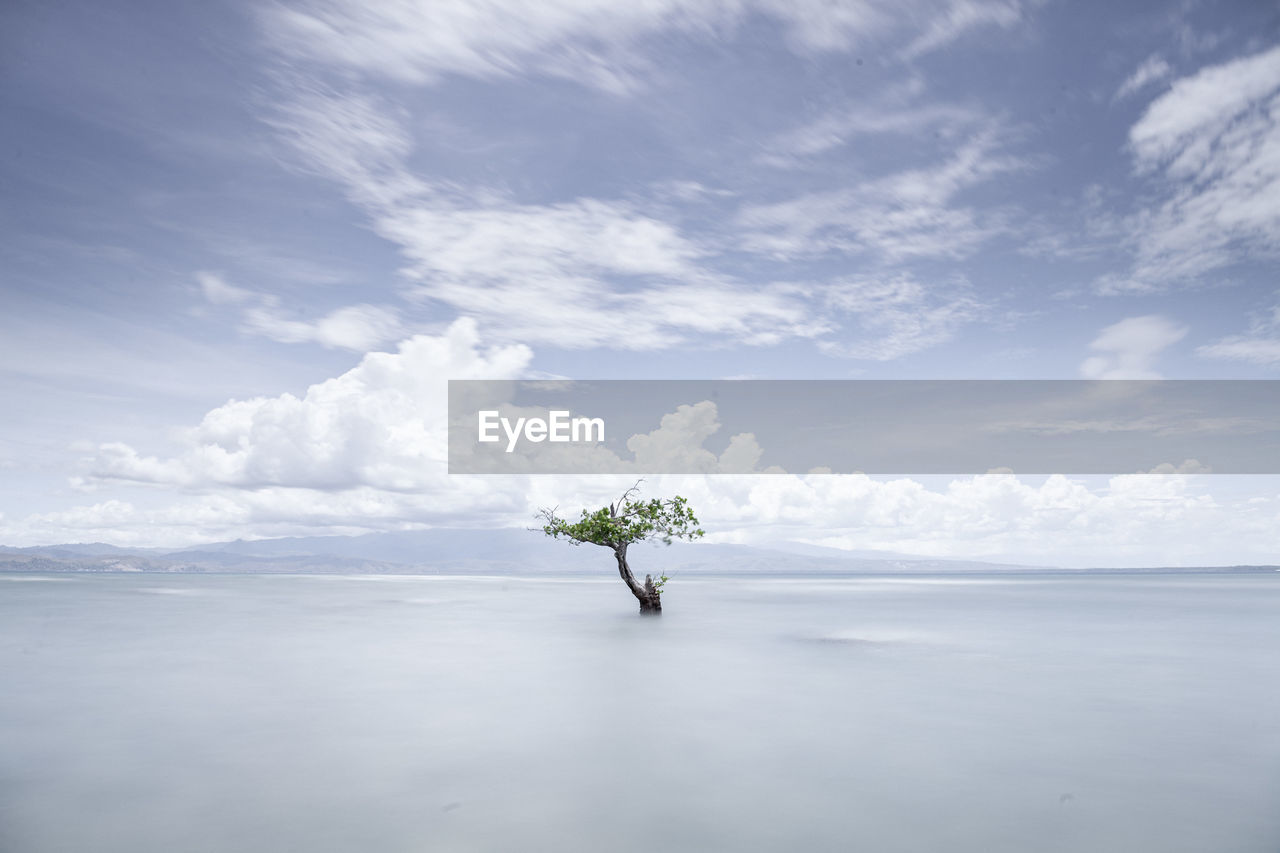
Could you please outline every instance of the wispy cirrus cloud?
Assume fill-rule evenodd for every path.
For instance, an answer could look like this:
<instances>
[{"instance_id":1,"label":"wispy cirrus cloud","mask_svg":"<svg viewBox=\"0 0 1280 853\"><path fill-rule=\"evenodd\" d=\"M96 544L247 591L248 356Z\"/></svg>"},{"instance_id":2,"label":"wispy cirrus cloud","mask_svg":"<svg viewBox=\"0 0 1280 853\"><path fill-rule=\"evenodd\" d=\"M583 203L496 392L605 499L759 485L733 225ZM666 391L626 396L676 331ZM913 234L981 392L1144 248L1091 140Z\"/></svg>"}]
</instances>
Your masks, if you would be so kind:
<instances>
[{"instance_id":1,"label":"wispy cirrus cloud","mask_svg":"<svg viewBox=\"0 0 1280 853\"><path fill-rule=\"evenodd\" d=\"M1276 304L1266 311L1253 315L1246 333L1224 337L1216 342L1198 347L1197 354L1204 357L1240 361L1262 365L1280 365L1280 304Z\"/></svg>"},{"instance_id":2,"label":"wispy cirrus cloud","mask_svg":"<svg viewBox=\"0 0 1280 853\"><path fill-rule=\"evenodd\" d=\"M287 77L282 81L283 95L263 118L296 155L285 161L291 169L307 171L336 182L345 189L350 199L361 206L379 208L431 192L433 186L415 176L406 166L405 160L413 148L413 138L404 125L405 112L393 103L365 91L340 91L310 82Z\"/></svg>"},{"instance_id":3,"label":"wispy cirrus cloud","mask_svg":"<svg viewBox=\"0 0 1280 853\"><path fill-rule=\"evenodd\" d=\"M750 250L785 258L836 251L871 255L894 261L910 258L963 257L983 242L1008 229L1001 212L958 203L958 195L999 175L1028 168L1029 162L1002 150L998 133L988 129L972 135L950 155L929 167L905 169L836 190L805 194L785 201L746 206L738 212L736 223L743 231L743 245Z\"/></svg>"},{"instance_id":4,"label":"wispy cirrus cloud","mask_svg":"<svg viewBox=\"0 0 1280 853\"><path fill-rule=\"evenodd\" d=\"M903 51L905 57L914 58L938 49L975 31L993 28L1009 30L1023 19L1024 4L1015 0L1004 2L997 0L955 0L936 10L927 18L928 22L923 31L911 41Z\"/></svg>"},{"instance_id":5,"label":"wispy cirrus cloud","mask_svg":"<svg viewBox=\"0 0 1280 853\"><path fill-rule=\"evenodd\" d=\"M1228 336L1212 344L1202 346L1197 349L1197 354L1211 358L1226 359L1264 365L1274 365L1280 363L1280 337L1273 333L1269 336L1251 335Z\"/></svg>"},{"instance_id":6,"label":"wispy cirrus cloud","mask_svg":"<svg viewBox=\"0 0 1280 853\"><path fill-rule=\"evenodd\" d=\"M813 157L838 150L860 138L872 135L901 135L916 139L927 132L935 132L950 139L960 138L992 123L990 117L980 110L969 106L950 103L914 103L921 93L922 85L908 85L891 97L873 104L859 103L829 111L815 120L777 135L764 144L765 151L758 160L764 165L792 169L811 161Z\"/></svg>"},{"instance_id":7,"label":"wispy cirrus cloud","mask_svg":"<svg viewBox=\"0 0 1280 853\"><path fill-rule=\"evenodd\" d=\"M229 284L224 277L214 273L202 271L195 274L198 284L205 299L212 304L239 304L252 299L254 295L251 291Z\"/></svg>"},{"instance_id":8,"label":"wispy cirrus cloud","mask_svg":"<svg viewBox=\"0 0 1280 853\"><path fill-rule=\"evenodd\" d=\"M584 198L553 204L519 203L500 192L438 184L415 175L406 162L413 146L386 107L365 97L308 91L275 121L308 166L338 182L369 217L373 230L400 249L410 300L440 304L481 320L499 339L577 348L655 349L695 339L705 343L726 337L747 345L772 344L788 338L818 338L835 331L818 286L792 283L749 284L717 270L717 257L726 241L774 255L776 248L757 226L771 214L748 208L735 223L746 238L690 234L663 217L661 202L648 209L635 200ZM995 151L993 138L980 135L935 170L905 170L832 198L833 219L858 219L863 246L840 234L833 238L843 250L874 250L888 257L957 256L998 229L972 210L950 208L951 195L998 172L1021 167L1021 162ZM887 316L876 320L872 303L857 312L858 343L827 346L831 352L883 360L947 338L936 330L955 327L970 312L952 311L944 322L929 305L901 301L879 304ZM254 329L293 336L294 327L261 310L251 318ZM810 251L828 237L821 222L806 229L802 220L796 254ZM784 219L789 209L808 217L821 210L810 197L771 210ZM905 328L916 325L908 346Z\"/></svg>"},{"instance_id":9,"label":"wispy cirrus cloud","mask_svg":"<svg viewBox=\"0 0 1280 853\"><path fill-rule=\"evenodd\" d=\"M409 262L403 272L415 283L409 292L414 299L440 301L465 314L482 318L504 338L573 348L602 346L623 349L650 349L677 344L691 336L730 335L746 344L774 342L785 337L811 337L826 326L809 309L797 287L733 283L699 263L707 250L671 225L618 200L580 199L560 205L523 205L495 200L487 207L472 207L431 200L376 212L376 231L399 246Z\"/></svg>"},{"instance_id":10,"label":"wispy cirrus cloud","mask_svg":"<svg viewBox=\"0 0 1280 853\"><path fill-rule=\"evenodd\" d=\"M406 333L396 311L386 307L362 303L338 308L314 319L302 319L282 311L279 298L271 297L245 312L243 326L247 331L284 343L318 343L324 346L346 349L363 353L397 340Z\"/></svg>"},{"instance_id":11,"label":"wispy cirrus cloud","mask_svg":"<svg viewBox=\"0 0 1280 853\"><path fill-rule=\"evenodd\" d=\"M281 297L260 293L228 283L223 276L207 272L198 272L196 278L205 300L215 306L234 306L241 311L241 330L284 343L317 343L323 346L365 352L399 339L407 333L398 312L391 307L362 304L342 306L317 316L308 317L296 311L291 312L283 307Z\"/></svg>"},{"instance_id":12,"label":"wispy cirrus cloud","mask_svg":"<svg viewBox=\"0 0 1280 853\"><path fill-rule=\"evenodd\" d=\"M1121 100L1133 95L1153 84L1169 77L1173 72L1173 68L1159 54L1151 56L1140 65L1121 85L1116 91L1113 100Z\"/></svg>"},{"instance_id":13,"label":"wispy cirrus cloud","mask_svg":"<svg viewBox=\"0 0 1280 853\"><path fill-rule=\"evenodd\" d=\"M1106 291L1156 292L1200 281L1206 275L1246 260L1275 258L1280 244L1280 51L1279 47L1199 71L1174 82L1169 91L1155 100L1128 133L1136 172L1154 180L1164 200L1128 219L1137 258L1129 275L1105 277L1099 286Z\"/></svg>"},{"instance_id":14,"label":"wispy cirrus cloud","mask_svg":"<svg viewBox=\"0 0 1280 853\"><path fill-rule=\"evenodd\" d=\"M560 0L544 3L405 0L375 4L324 0L310 3L275 4L264 9L262 19L278 50L293 58L314 61L404 83L430 84L449 74L496 79L528 73L574 78L621 94L649 64L636 48L638 40L660 32L694 32L732 25L741 8L734 2L681 3L671 0L642 3L616 3L609 0Z\"/></svg>"},{"instance_id":15,"label":"wispy cirrus cloud","mask_svg":"<svg viewBox=\"0 0 1280 853\"><path fill-rule=\"evenodd\" d=\"M873 37L902 41L902 56L909 59L934 51L978 29L1012 27L1021 21L1023 4L1015 0L871 0L853 3L834 3L824 0L651 0L641 3L619 3L612 0L555 0L539 3L505 0L478 4L469 0L401 0L372 4L342 0L317 0L299 3L275 3L264 7L259 17L278 51L294 59L315 61L373 77L414 84L431 84L450 74L492 79L528 74L570 78L619 95L632 90L658 68L644 48L659 37L704 40L743 27L753 16L770 20L782 28L786 42L798 53L847 51Z\"/></svg>"},{"instance_id":16,"label":"wispy cirrus cloud","mask_svg":"<svg viewBox=\"0 0 1280 853\"><path fill-rule=\"evenodd\" d=\"M828 309L833 315L842 317L845 333L827 338L818 343L821 349L831 355L881 361L893 360L943 343L951 339L958 329L983 317L986 312L985 306L978 302L964 283L945 283L941 286L927 287L917 280L905 275L884 278L858 277L841 280L824 288L823 295Z\"/></svg>"},{"instance_id":17,"label":"wispy cirrus cloud","mask_svg":"<svg viewBox=\"0 0 1280 853\"><path fill-rule=\"evenodd\" d=\"M441 86L452 74L491 80L533 75L567 76L617 95L630 92L647 68L655 33L715 39L761 19L781 28L787 44L798 53L850 50L869 35L894 39L914 58L983 27L1012 27L1022 18L1020 3L967 0L914 0L905 11L900 4L752 3L616 4L586 0L546 4L398 3L370 6L332 1L271 6L261 17L265 33L288 69L278 75L281 97L267 120L297 156L295 166L337 182L379 235L397 247L404 260L401 297L478 318L492 336L504 340L577 348L657 349L687 343L773 344L789 338L824 340L823 351L859 358L892 358L948 339L953 329L977 316L976 300L941 297L866 301L834 312L824 285L744 280L740 267L723 262L727 252L799 261L829 252L894 264L917 259L962 258L1009 226L1007 213L960 203L961 192L1028 164L1008 153L996 124L971 108L939 104L848 111L776 142L780 150L816 154L859 132L909 134L944 125L960 141L932 165L900 168L841 189L762 204L734 196L722 221L689 228L670 208L669 182L623 198L585 195L533 204L505 188L448 182L417 168L410 112L361 81L392 80L412 88ZM304 328L266 304L251 313L250 328L283 340L317 340L323 323ZM390 318L365 314L365 327L391 328ZM327 326L350 326L352 308Z\"/></svg>"},{"instance_id":18,"label":"wispy cirrus cloud","mask_svg":"<svg viewBox=\"0 0 1280 853\"><path fill-rule=\"evenodd\" d=\"M650 349L677 344L690 336L731 335L747 343L774 342L786 337L815 335L825 327L792 287L733 283L705 263L711 250L654 211L641 210L633 201L585 198L554 204L519 203L504 192L482 188L463 188L418 176L407 163L413 144L391 105L366 95L324 91L308 85L270 119L307 168L336 181L367 215L374 231L398 247L406 262L402 272L410 282L405 294L414 301L439 303L479 319L501 339L579 348L604 346L625 349ZM260 310L252 319L254 328L289 332L293 327Z\"/></svg>"}]
</instances>

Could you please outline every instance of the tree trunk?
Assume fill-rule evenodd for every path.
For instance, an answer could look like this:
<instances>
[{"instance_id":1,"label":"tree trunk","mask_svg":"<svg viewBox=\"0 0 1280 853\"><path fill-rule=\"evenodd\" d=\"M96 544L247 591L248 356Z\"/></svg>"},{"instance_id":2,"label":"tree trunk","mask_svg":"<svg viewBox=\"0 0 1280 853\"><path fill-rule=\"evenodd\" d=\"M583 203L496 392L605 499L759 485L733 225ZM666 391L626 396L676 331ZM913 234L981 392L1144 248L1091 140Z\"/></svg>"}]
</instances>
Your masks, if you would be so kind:
<instances>
[{"instance_id":1,"label":"tree trunk","mask_svg":"<svg viewBox=\"0 0 1280 853\"><path fill-rule=\"evenodd\" d=\"M641 615L660 615L662 610L660 593L657 589L651 576L647 574L644 584L638 582L631 571L626 558L627 546L623 545L615 549L615 554L618 564L619 574L639 603Z\"/></svg>"}]
</instances>

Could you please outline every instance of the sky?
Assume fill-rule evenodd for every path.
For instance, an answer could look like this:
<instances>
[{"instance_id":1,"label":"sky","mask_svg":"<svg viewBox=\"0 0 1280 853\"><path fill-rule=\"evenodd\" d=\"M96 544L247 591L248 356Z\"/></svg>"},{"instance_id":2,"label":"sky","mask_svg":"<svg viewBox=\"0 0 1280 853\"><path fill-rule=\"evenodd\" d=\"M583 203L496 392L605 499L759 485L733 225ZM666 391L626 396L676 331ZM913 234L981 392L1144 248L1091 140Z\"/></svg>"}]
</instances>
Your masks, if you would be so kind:
<instances>
[{"instance_id":1,"label":"sky","mask_svg":"<svg viewBox=\"0 0 1280 853\"><path fill-rule=\"evenodd\" d=\"M170 547L244 537L341 534L431 526L525 526L537 506L586 504L621 491L609 477L449 477L444 464L444 381L451 378L1280 379L1280 8L1261 2L1064 3L1045 0L708 0L499 0L123 3L9 1L0 22L0 544L105 543ZM1278 562L1280 479L1188 473L1075 477L659 477L646 486L690 495L716 541L793 540L934 556L1116 564ZM708 448L721 452L730 436L710 434Z\"/></svg>"}]
</instances>

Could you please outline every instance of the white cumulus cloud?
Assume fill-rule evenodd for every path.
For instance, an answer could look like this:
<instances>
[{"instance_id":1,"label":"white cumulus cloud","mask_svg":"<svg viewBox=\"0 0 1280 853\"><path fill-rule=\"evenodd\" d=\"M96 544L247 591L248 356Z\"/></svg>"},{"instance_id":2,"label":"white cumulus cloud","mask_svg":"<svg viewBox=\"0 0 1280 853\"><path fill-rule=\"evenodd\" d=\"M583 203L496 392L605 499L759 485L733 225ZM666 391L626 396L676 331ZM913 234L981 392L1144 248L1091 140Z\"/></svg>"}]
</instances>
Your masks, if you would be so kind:
<instances>
[{"instance_id":1,"label":"white cumulus cloud","mask_svg":"<svg viewBox=\"0 0 1280 853\"><path fill-rule=\"evenodd\" d=\"M255 489L274 486L334 490L365 486L394 491L447 487L444 466L447 423L445 398L448 379L514 378L527 368L532 353L522 345L482 348L474 321L458 320L440 336L416 335L401 343L395 353L369 353L349 372L310 387L300 398L291 394L232 401L211 411L183 436L185 452L169 460L143 456L125 444L107 444L100 447L90 475L97 480L119 480L196 488L220 486Z\"/></svg>"}]
</instances>

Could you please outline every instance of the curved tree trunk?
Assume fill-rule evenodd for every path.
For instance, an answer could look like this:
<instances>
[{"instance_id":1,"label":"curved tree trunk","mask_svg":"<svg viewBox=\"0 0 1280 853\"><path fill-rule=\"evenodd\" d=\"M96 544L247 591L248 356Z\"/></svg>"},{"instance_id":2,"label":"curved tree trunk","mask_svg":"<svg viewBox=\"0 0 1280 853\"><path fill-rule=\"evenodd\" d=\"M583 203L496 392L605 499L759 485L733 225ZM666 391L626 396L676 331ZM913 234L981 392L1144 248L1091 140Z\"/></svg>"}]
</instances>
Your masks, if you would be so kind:
<instances>
[{"instance_id":1,"label":"curved tree trunk","mask_svg":"<svg viewBox=\"0 0 1280 853\"><path fill-rule=\"evenodd\" d=\"M637 581L631 571L626 558L627 547L624 545L614 549L618 564L619 574L639 603L641 615L659 615L662 609L661 604L661 597L651 576L647 574L643 584Z\"/></svg>"}]
</instances>

